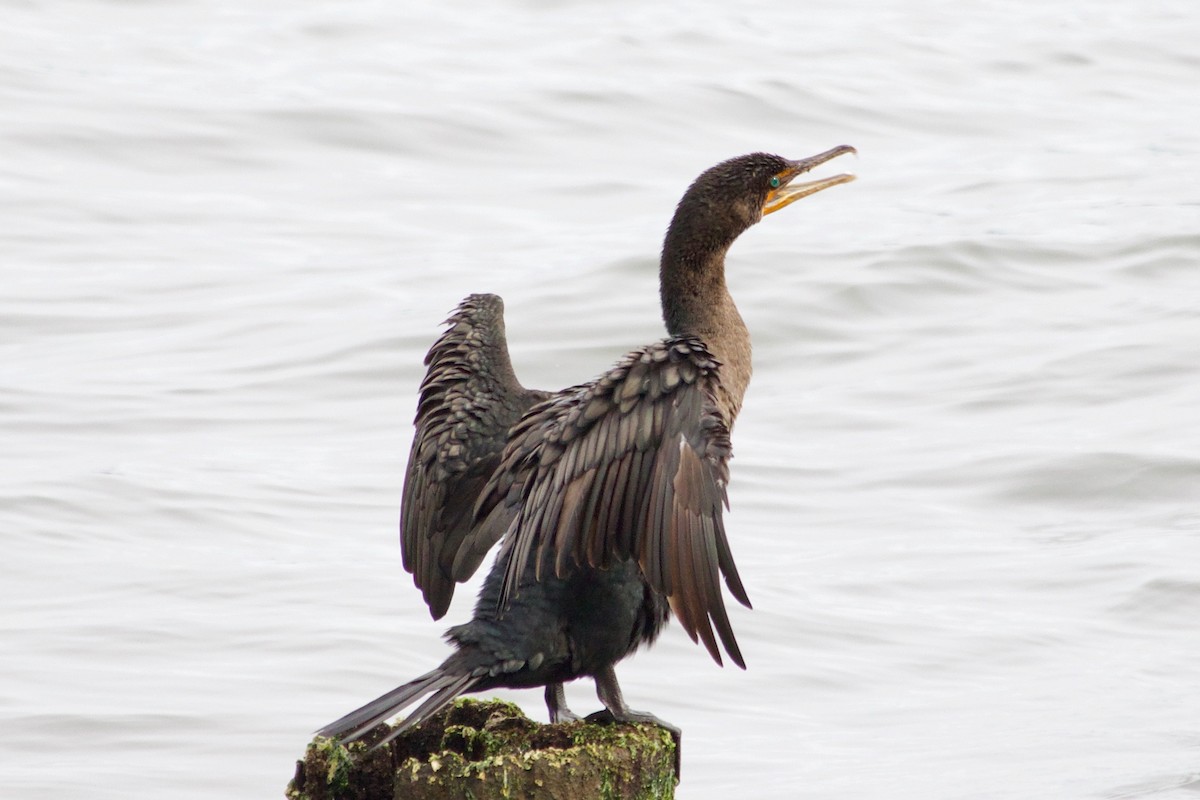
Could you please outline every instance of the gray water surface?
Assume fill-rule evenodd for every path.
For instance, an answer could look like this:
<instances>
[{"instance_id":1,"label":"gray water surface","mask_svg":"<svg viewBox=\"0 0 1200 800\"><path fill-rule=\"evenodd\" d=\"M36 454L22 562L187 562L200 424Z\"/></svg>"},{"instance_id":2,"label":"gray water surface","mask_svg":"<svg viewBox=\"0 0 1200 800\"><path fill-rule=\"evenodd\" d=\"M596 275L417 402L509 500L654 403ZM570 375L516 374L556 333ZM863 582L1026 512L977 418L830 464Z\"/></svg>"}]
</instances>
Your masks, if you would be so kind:
<instances>
[{"instance_id":1,"label":"gray water surface","mask_svg":"<svg viewBox=\"0 0 1200 800\"><path fill-rule=\"evenodd\" d=\"M844 142L858 147L857 181L800 202L746 234L730 254L729 282L755 337L756 374L736 430L728 530L755 610L731 610L749 670L720 669L676 627L619 669L627 699L686 730L681 798L1195 798L1200 790L1200 102L1200 17L1192 2L777 3L593 4L558 2L120 2L10 2L0 29L0 479L0 785L5 798L279 797L312 730L442 660L441 630L469 615L471 589L435 624L400 566L395 521L423 355L450 309L472 290L503 294L516 367L526 385L553 388L588 379L629 348L660 336L655 255L676 199L701 169L753 149L801 157ZM577 711L598 707L587 682L570 688ZM540 692L509 694L544 720Z\"/></svg>"}]
</instances>

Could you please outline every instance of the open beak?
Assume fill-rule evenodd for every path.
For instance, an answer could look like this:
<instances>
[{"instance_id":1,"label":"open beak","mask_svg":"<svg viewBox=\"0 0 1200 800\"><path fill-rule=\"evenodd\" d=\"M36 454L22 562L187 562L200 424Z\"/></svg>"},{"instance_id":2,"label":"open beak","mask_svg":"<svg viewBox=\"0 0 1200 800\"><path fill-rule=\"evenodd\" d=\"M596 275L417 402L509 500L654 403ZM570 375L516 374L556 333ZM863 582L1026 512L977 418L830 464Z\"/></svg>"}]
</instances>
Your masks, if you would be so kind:
<instances>
[{"instance_id":1,"label":"open beak","mask_svg":"<svg viewBox=\"0 0 1200 800\"><path fill-rule=\"evenodd\" d=\"M857 152L852 146L842 145L808 158L790 162L788 167L774 176L773 180L778 179L779 185L770 189L763 206L763 215L772 213L787 206L799 199L836 185L853 181L856 177L851 174L839 174L828 178L796 183L794 179L819 165L844 154Z\"/></svg>"}]
</instances>

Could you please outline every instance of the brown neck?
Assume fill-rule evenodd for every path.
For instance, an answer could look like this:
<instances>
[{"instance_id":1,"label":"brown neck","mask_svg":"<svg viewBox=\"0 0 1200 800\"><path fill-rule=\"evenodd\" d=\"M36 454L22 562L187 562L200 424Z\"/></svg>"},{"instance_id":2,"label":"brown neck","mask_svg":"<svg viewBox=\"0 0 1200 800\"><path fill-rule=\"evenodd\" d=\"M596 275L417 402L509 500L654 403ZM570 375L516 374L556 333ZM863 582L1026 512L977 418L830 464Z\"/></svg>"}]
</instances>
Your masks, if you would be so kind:
<instances>
[{"instance_id":1,"label":"brown neck","mask_svg":"<svg viewBox=\"0 0 1200 800\"><path fill-rule=\"evenodd\" d=\"M727 425L732 428L751 377L752 363L750 335L726 287L724 271L725 248L695 258L672 252L669 244L664 249L660 275L660 288L664 319L669 333L673 336L687 334L698 336L721 363L718 401Z\"/></svg>"}]
</instances>

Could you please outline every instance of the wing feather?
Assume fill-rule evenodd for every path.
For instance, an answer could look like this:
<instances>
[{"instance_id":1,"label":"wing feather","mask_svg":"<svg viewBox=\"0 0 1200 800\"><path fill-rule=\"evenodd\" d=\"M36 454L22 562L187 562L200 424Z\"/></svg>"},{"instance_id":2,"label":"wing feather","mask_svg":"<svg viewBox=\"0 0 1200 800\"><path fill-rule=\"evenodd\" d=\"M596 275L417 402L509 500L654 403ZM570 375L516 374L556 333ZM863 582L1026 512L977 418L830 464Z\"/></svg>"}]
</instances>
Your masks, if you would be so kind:
<instances>
[{"instance_id":1,"label":"wing feather","mask_svg":"<svg viewBox=\"0 0 1200 800\"><path fill-rule=\"evenodd\" d=\"M506 521L506 571L500 601L503 606L514 594L531 560L538 580L550 569L561 577L579 564L603 569L620 560L636 560L649 586L666 597L685 631L721 664L721 648L738 665L745 666L728 618L720 586L722 576L733 597L750 605L735 565L723 525L730 452L728 428L717 402L720 366L697 337L672 338L630 353L596 381L561 392L531 409L513 428L509 442L475 507L477 526L470 538L491 536Z\"/></svg>"},{"instance_id":2,"label":"wing feather","mask_svg":"<svg viewBox=\"0 0 1200 800\"><path fill-rule=\"evenodd\" d=\"M455 583L466 579L480 565L483 554L463 544L479 544L505 526L492 525L481 533L474 514L478 497L500 462L509 431L527 409L549 394L523 388L516 380L508 354L503 321L503 302L495 295L477 294L465 298L447 321L447 328L429 350L414 423L416 428L403 489L400 526L403 566L413 574L415 584L421 589L435 619L444 615L452 599Z\"/></svg>"}]
</instances>

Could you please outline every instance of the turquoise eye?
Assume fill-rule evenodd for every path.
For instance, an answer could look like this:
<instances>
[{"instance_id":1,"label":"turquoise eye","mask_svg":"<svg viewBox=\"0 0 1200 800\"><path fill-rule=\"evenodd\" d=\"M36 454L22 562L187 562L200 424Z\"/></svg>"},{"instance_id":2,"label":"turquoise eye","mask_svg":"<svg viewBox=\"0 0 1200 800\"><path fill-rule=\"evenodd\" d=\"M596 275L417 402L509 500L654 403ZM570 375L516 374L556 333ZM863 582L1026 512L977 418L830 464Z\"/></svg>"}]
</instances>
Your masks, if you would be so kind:
<instances>
[{"instance_id":1,"label":"turquoise eye","mask_svg":"<svg viewBox=\"0 0 1200 800\"><path fill-rule=\"evenodd\" d=\"M779 177L772 177L770 180L770 186L773 188L778 188L781 183Z\"/></svg>"}]
</instances>

